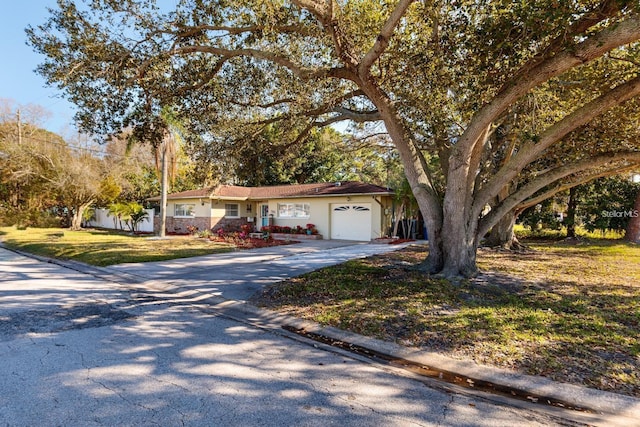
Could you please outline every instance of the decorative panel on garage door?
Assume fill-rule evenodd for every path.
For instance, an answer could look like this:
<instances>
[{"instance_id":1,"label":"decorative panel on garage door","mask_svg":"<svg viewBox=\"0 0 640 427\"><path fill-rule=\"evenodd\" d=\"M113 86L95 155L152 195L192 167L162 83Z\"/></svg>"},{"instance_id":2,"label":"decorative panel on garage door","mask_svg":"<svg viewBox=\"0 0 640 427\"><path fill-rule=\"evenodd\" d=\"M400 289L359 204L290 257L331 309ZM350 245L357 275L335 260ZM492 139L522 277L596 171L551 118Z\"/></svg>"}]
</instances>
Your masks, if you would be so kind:
<instances>
[{"instance_id":1,"label":"decorative panel on garage door","mask_svg":"<svg viewBox=\"0 0 640 427\"><path fill-rule=\"evenodd\" d=\"M357 204L335 204L331 205L331 238L335 239L365 241L371 240L372 219L371 210L371 204L363 203Z\"/></svg>"}]
</instances>

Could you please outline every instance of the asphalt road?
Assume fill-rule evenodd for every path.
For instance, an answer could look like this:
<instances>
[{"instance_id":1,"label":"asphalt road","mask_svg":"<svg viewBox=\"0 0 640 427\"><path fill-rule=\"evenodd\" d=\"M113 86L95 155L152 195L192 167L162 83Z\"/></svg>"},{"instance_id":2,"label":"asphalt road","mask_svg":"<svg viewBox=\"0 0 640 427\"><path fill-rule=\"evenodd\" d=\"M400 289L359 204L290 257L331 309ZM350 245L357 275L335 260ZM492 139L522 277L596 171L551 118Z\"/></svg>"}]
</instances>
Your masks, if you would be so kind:
<instances>
[{"instance_id":1,"label":"asphalt road","mask_svg":"<svg viewBox=\"0 0 640 427\"><path fill-rule=\"evenodd\" d=\"M479 397L455 393L301 339L220 315L207 304L176 296L170 300L147 294L137 285L130 288L0 249L0 426L313 426L317 425L382 426L514 426L556 425L559 420L541 412L508 406Z\"/></svg>"}]
</instances>

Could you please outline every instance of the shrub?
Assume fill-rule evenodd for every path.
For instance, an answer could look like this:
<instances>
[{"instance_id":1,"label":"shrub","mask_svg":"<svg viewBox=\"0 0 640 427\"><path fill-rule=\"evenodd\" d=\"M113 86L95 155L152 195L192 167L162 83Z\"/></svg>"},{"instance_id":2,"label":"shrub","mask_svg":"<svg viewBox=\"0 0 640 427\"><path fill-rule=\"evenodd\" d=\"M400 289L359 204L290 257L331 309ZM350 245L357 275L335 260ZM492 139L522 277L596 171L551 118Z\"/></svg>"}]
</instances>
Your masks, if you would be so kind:
<instances>
[{"instance_id":1,"label":"shrub","mask_svg":"<svg viewBox=\"0 0 640 427\"><path fill-rule=\"evenodd\" d=\"M203 238L209 238L211 235L211 231L207 229L205 230L201 230L203 231L198 232L198 237Z\"/></svg>"},{"instance_id":2,"label":"shrub","mask_svg":"<svg viewBox=\"0 0 640 427\"><path fill-rule=\"evenodd\" d=\"M61 227L62 223L60 217L49 211L46 211L34 209L25 211L25 210L18 208L11 208L5 207L0 209L0 226L11 226L15 225L24 229L27 227L44 228L52 228Z\"/></svg>"}]
</instances>

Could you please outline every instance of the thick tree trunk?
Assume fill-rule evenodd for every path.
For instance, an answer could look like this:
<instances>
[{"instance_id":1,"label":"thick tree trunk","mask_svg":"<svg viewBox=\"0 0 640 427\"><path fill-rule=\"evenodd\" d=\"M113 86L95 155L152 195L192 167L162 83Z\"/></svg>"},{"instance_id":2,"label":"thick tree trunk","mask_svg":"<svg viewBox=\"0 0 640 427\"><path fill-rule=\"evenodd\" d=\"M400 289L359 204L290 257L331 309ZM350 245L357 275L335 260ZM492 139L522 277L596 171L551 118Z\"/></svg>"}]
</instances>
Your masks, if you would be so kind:
<instances>
[{"instance_id":1,"label":"thick tree trunk","mask_svg":"<svg viewBox=\"0 0 640 427\"><path fill-rule=\"evenodd\" d=\"M446 278L463 277L473 277L477 274L476 259L476 252L479 241L478 234L478 225L477 218L471 219L471 205L470 201L472 180L469 179L469 157L459 150L454 150L449 159L449 169L447 177L447 185L442 207L442 234L445 238L442 243L442 249L444 262L440 273Z\"/></svg>"},{"instance_id":2,"label":"thick tree trunk","mask_svg":"<svg viewBox=\"0 0 640 427\"><path fill-rule=\"evenodd\" d=\"M625 237L626 240L635 243L640 243L640 190L636 197L636 198L632 215L627 226Z\"/></svg>"},{"instance_id":3,"label":"thick tree trunk","mask_svg":"<svg viewBox=\"0 0 640 427\"><path fill-rule=\"evenodd\" d=\"M447 237L442 243L444 262L440 274L447 278L470 277L475 277L477 274L476 257L477 251L477 243L475 238L475 234L468 232L466 227L463 226L446 231Z\"/></svg>"},{"instance_id":4,"label":"thick tree trunk","mask_svg":"<svg viewBox=\"0 0 640 427\"><path fill-rule=\"evenodd\" d=\"M572 187L569 191L569 195L567 215L565 221L567 228L567 238L576 238L575 225L577 205L577 191L576 187Z\"/></svg>"},{"instance_id":5,"label":"thick tree trunk","mask_svg":"<svg viewBox=\"0 0 640 427\"><path fill-rule=\"evenodd\" d=\"M82 221L85 210L90 207L93 202L93 200L90 201L75 207L71 221L70 230L81 230L82 226Z\"/></svg>"},{"instance_id":6,"label":"thick tree trunk","mask_svg":"<svg viewBox=\"0 0 640 427\"><path fill-rule=\"evenodd\" d=\"M361 88L378 109L379 113L383 120L386 128L401 158L405 174L423 216L429 237L429 251L426 259L422 264L420 268L430 273L437 273L441 271L444 264L444 259L442 225L442 207L440 199L431 182L428 171L428 167L424 158L410 137L411 133L405 126L402 119L395 109L392 103L380 88L376 86L368 73L360 79Z\"/></svg>"},{"instance_id":7,"label":"thick tree trunk","mask_svg":"<svg viewBox=\"0 0 640 427\"><path fill-rule=\"evenodd\" d=\"M425 216L425 222L427 229L427 233L429 237L429 248L428 255L424 262L421 264L420 269L431 274L435 274L441 272L444 265L444 255L442 233L440 226L434 226L432 221L428 220ZM423 212L423 218L424 216L424 210Z\"/></svg>"},{"instance_id":8,"label":"thick tree trunk","mask_svg":"<svg viewBox=\"0 0 640 427\"><path fill-rule=\"evenodd\" d=\"M485 241L485 245L491 247L499 247L510 250L517 250L522 249L522 246L516 237L514 231L514 227L517 217L514 212L510 212L502 218L491 230L489 235Z\"/></svg>"}]
</instances>

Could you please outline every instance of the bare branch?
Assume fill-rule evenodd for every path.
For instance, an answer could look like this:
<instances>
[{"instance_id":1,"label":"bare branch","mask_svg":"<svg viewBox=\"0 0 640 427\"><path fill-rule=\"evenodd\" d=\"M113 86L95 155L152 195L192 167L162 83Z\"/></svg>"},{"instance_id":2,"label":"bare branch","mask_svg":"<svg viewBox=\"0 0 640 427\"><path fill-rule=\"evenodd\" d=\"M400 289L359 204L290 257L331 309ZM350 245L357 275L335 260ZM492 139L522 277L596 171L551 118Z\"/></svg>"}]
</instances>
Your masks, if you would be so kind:
<instances>
[{"instance_id":1,"label":"bare branch","mask_svg":"<svg viewBox=\"0 0 640 427\"><path fill-rule=\"evenodd\" d=\"M358 67L358 72L361 77L367 74L375 61L379 58L386 49L393 34L396 28L409 7L415 0L400 0L385 23L380 31L374 44L371 48L365 55Z\"/></svg>"},{"instance_id":2,"label":"bare branch","mask_svg":"<svg viewBox=\"0 0 640 427\"><path fill-rule=\"evenodd\" d=\"M340 113L323 121L314 121L313 127L323 127L337 122L349 120L361 123L381 120L380 114L376 111L357 111L338 106L342 102L362 95L362 91L356 90L344 94L331 100L327 103L312 109L293 114L286 114L252 123L262 125L299 117L318 117L324 114L331 113Z\"/></svg>"},{"instance_id":3,"label":"bare branch","mask_svg":"<svg viewBox=\"0 0 640 427\"><path fill-rule=\"evenodd\" d=\"M317 18L320 22L324 23L331 19L332 11L332 0L323 1L307 0L293 0L293 3L299 7L304 9L308 11Z\"/></svg>"},{"instance_id":4,"label":"bare branch","mask_svg":"<svg viewBox=\"0 0 640 427\"><path fill-rule=\"evenodd\" d=\"M568 40L578 35L582 34L590 28L617 14L620 10L619 2L615 0L604 0L599 6L592 11L583 15L581 18L566 28L564 32L553 40L538 54L533 57L525 64L521 68L519 72L516 76L524 74L525 72L538 65L543 61L550 58L563 49Z\"/></svg>"},{"instance_id":5,"label":"bare branch","mask_svg":"<svg viewBox=\"0 0 640 427\"><path fill-rule=\"evenodd\" d=\"M373 111L355 111L350 109L338 107L332 110L339 113L342 118L341 120L350 120L361 123L365 122L378 121L383 120L380 114L377 110Z\"/></svg>"},{"instance_id":6,"label":"bare branch","mask_svg":"<svg viewBox=\"0 0 640 427\"><path fill-rule=\"evenodd\" d=\"M288 69L298 77L304 80L310 80L318 78L326 78L330 77L339 78L352 79L352 75L342 68L305 68L295 63L286 57L273 53L256 49L247 48L243 49L225 49L212 46L196 45L179 47L168 53L175 55L187 55L193 53L207 53L224 57L228 60L235 57L249 57L264 60L279 65Z\"/></svg>"},{"instance_id":7,"label":"bare branch","mask_svg":"<svg viewBox=\"0 0 640 427\"><path fill-rule=\"evenodd\" d=\"M256 107L266 109L274 107L280 105L285 104L289 104L295 102L295 98L285 98L280 100L276 100L272 102L266 103L248 103L237 101L231 100L229 101L231 104L243 107Z\"/></svg>"},{"instance_id":8,"label":"bare branch","mask_svg":"<svg viewBox=\"0 0 640 427\"><path fill-rule=\"evenodd\" d=\"M307 10L317 18L324 28L324 31L332 38L337 57L354 70L357 68L358 61L355 56L352 48L349 43L348 39L344 36L337 20L334 16L333 9L333 0L327 0L322 2L311 0L293 0L294 3L300 7ZM350 80L354 80L351 76Z\"/></svg>"},{"instance_id":9,"label":"bare branch","mask_svg":"<svg viewBox=\"0 0 640 427\"><path fill-rule=\"evenodd\" d=\"M173 31L164 30L163 33L170 34L180 38L186 38L196 36L206 31L215 32L223 32L229 35L237 35L245 33L257 33L267 31L274 31L282 33L289 33L298 34L304 36L312 36L314 33L300 25L278 25L272 26L258 25L254 25L243 27L219 26L213 25L198 25L196 26L180 26L179 30Z\"/></svg>"}]
</instances>

